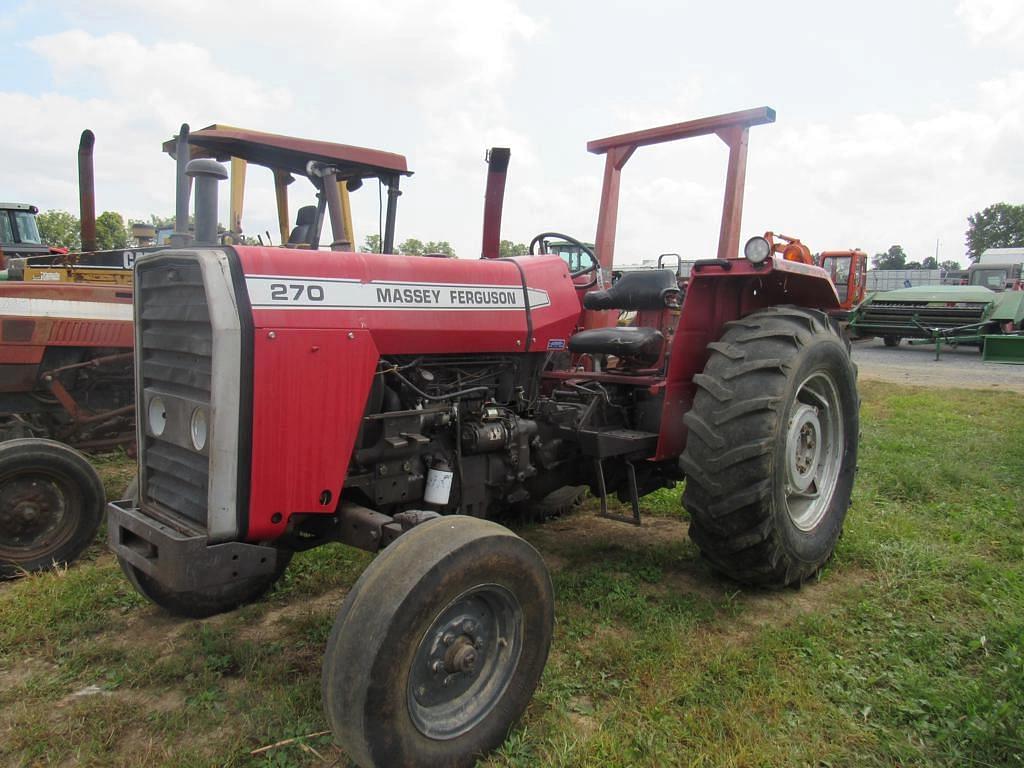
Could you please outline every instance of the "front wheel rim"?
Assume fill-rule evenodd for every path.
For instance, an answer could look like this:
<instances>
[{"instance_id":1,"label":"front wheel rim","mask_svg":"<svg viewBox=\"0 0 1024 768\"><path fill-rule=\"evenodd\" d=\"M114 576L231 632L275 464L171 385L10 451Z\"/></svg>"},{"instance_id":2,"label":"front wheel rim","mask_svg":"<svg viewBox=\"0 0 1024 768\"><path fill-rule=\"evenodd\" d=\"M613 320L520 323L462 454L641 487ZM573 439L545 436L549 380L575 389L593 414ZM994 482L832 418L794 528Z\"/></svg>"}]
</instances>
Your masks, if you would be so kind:
<instances>
[{"instance_id":1,"label":"front wheel rim","mask_svg":"<svg viewBox=\"0 0 1024 768\"><path fill-rule=\"evenodd\" d=\"M805 533L813 531L824 519L830 506L839 477L844 447L845 427L838 388L832 376L823 370L808 376L798 387L786 426L784 463L786 512L795 527Z\"/></svg>"},{"instance_id":2,"label":"front wheel rim","mask_svg":"<svg viewBox=\"0 0 1024 768\"><path fill-rule=\"evenodd\" d=\"M20 562L35 559L52 553L70 538L80 505L74 486L60 476L42 468L12 473L0 477L0 556Z\"/></svg>"},{"instance_id":3,"label":"front wheel rim","mask_svg":"<svg viewBox=\"0 0 1024 768\"><path fill-rule=\"evenodd\" d=\"M471 730L490 714L504 695L514 676L523 647L523 627L522 610L517 599L508 589L495 584L487 584L471 588L457 597L436 615L418 645L408 679L407 700L411 720L422 735L439 740L453 739Z\"/></svg>"}]
</instances>

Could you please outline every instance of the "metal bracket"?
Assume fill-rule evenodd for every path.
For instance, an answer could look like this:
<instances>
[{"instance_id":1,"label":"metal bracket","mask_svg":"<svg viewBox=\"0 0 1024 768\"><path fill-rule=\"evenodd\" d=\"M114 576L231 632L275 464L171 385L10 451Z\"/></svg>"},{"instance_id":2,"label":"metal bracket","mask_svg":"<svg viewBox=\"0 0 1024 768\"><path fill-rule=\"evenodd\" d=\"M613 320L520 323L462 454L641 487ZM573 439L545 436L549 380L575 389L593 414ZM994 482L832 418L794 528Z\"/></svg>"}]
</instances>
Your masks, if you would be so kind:
<instances>
[{"instance_id":1,"label":"metal bracket","mask_svg":"<svg viewBox=\"0 0 1024 768\"><path fill-rule=\"evenodd\" d=\"M603 470L603 462L599 458L594 460L595 472L597 476L600 501L600 508L599 517L619 522L623 522L638 526L642 524L639 505L639 499L635 468L632 462L627 460L625 462L629 482L630 498L633 513L632 517L608 512L607 493Z\"/></svg>"}]
</instances>

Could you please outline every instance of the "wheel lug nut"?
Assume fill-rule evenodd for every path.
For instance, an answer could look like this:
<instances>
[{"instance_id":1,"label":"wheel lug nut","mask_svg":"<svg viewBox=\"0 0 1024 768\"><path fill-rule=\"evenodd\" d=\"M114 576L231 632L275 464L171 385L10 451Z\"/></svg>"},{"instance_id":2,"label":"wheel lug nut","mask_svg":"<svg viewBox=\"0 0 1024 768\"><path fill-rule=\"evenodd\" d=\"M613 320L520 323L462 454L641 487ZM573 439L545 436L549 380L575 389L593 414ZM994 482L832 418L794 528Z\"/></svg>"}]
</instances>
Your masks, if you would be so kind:
<instances>
[{"instance_id":1,"label":"wheel lug nut","mask_svg":"<svg viewBox=\"0 0 1024 768\"><path fill-rule=\"evenodd\" d=\"M450 675L445 677L442 683L443 688L444 687L448 687L450 684L452 680L452 676Z\"/></svg>"},{"instance_id":2,"label":"wheel lug nut","mask_svg":"<svg viewBox=\"0 0 1024 768\"><path fill-rule=\"evenodd\" d=\"M470 633L475 629L475 624L470 620L466 620L462 625L463 632Z\"/></svg>"},{"instance_id":3,"label":"wheel lug nut","mask_svg":"<svg viewBox=\"0 0 1024 768\"><path fill-rule=\"evenodd\" d=\"M436 660L429 666L434 673L438 673L442 671L444 666L442 661Z\"/></svg>"},{"instance_id":4,"label":"wheel lug nut","mask_svg":"<svg viewBox=\"0 0 1024 768\"><path fill-rule=\"evenodd\" d=\"M444 645L451 645L454 641L454 636L450 634L446 634L443 638Z\"/></svg>"}]
</instances>

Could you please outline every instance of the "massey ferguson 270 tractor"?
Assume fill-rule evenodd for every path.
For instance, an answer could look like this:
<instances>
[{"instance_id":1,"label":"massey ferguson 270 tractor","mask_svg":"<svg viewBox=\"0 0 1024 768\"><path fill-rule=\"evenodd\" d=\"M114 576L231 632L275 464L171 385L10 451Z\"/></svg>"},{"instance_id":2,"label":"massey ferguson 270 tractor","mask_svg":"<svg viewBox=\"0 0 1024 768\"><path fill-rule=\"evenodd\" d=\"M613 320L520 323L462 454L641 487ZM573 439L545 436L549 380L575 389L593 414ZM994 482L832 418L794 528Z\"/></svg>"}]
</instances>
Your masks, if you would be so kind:
<instances>
[{"instance_id":1,"label":"massey ferguson 270 tractor","mask_svg":"<svg viewBox=\"0 0 1024 768\"><path fill-rule=\"evenodd\" d=\"M136 264L136 344L140 501L109 504L109 539L129 579L147 598L180 616L207 616L254 600L281 576L293 552L335 541L379 553L347 595L329 638L322 678L325 712L338 742L359 766L467 766L500 743L526 707L545 665L554 627L553 584L538 552L493 518L529 510L556 489L586 484L606 511L610 493L631 504L638 522L640 496L683 480L691 536L715 570L750 585L783 586L811 579L830 557L849 506L856 465L859 403L849 345L828 313L840 303L824 270L773 256L765 238L753 238L738 257L748 129L775 120L772 109L761 108L593 141L587 149L607 156L594 255L574 271L544 247L550 240L580 244L556 232L537 236L530 256L496 258L507 151L491 152L481 260L203 245L148 256ZM728 145L729 160L718 254L695 262L683 302L672 270L626 273L613 286L604 282L612 266L620 171L640 146L713 133ZM387 233L393 233L400 167L389 178ZM340 179L361 173L356 160L330 169ZM637 313L634 326L616 325L624 311Z\"/></svg>"}]
</instances>

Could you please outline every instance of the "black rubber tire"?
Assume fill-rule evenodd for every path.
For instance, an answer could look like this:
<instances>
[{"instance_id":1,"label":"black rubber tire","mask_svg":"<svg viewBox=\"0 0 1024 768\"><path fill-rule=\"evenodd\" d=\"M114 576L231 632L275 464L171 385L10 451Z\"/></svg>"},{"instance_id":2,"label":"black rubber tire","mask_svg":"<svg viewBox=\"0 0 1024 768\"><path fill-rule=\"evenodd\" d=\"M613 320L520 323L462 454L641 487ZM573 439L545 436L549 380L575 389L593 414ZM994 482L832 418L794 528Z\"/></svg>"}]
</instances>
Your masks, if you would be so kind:
<instances>
[{"instance_id":1,"label":"black rubber tire","mask_svg":"<svg viewBox=\"0 0 1024 768\"><path fill-rule=\"evenodd\" d=\"M883 343L885 347L895 347L899 346L902 340L902 337L897 335L884 335L883 338Z\"/></svg>"},{"instance_id":2,"label":"black rubber tire","mask_svg":"<svg viewBox=\"0 0 1024 768\"><path fill-rule=\"evenodd\" d=\"M26 572L39 571L73 562L93 540L103 517L105 497L102 483L96 471L84 456L63 443L41 438L20 438L0 443L0 492L11 487L12 483L43 483L49 490L49 502L58 500L65 509L56 527L47 538L29 547L21 547L11 542L3 529L3 512L14 512L13 508L0 510L0 578L7 578Z\"/></svg>"},{"instance_id":3,"label":"black rubber tire","mask_svg":"<svg viewBox=\"0 0 1024 768\"><path fill-rule=\"evenodd\" d=\"M275 570L268 575L231 583L202 592L190 591L175 591L167 588L151 577L143 573L119 556L118 562L126 578L140 594L172 615L185 618L203 618L227 612L256 600L262 596L281 578L292 558L292 552L278 549Z\"/></svg>"},{"instance_id":4,"label":"black rubber tire","mask_svg":"<svg viewBox=\"0 0 1024 768\"><path fill-rule=\"evenodd\" d=\"M585 486L565 486L550 493L537 504L537 512L542 520L560 516L571 513L581 506L586 497L588 490Z\"/></svg>"},{"instance_id":5,"label":"black rubber tire","mask_svg":"<svg viewBox=\"0 0 1024 768\"><path fill-rule=\"evenodd\" d=\"M357 581L338 613L328 643L323 667L322 688L324 707L336 739L352 760L362 767L425 766L432 768L470 766L481 756L498 747L528 705L546 663L553 630L554 612L551 579L540 555L528 543L497 523L464 516L445 516L417 526L383 551ZM522 628L518 660L505 669L512 677L479 722L467 724L468 730L450 738L428 738L413 720L409 698L413 663L422 641L446 608L469 590L497 586L515 597Z\"/></svg>"},{"instance_id":6,"label":"black rubber tire","mask_svg":"<svg viewBox=\"0 0 1024 768\"><path fill-rule=\"evenodd\" d=\"M743 583L772 587L799 583L813 576L832 555L850 503L856 468L859 427L859 399L856 386L856 368L849 357L850 344L836 322L820 311L785 307L764 309L738 321L728 323L720 340L709 345L710 357L703 373L693 378L698 388L692 409L684 418L688 431L687 444L679 463L687 478L682 502L691 517L690 536L715 569ZM833 490L819 505L821 519L801 531L789 514L786 487L787 431L798 406L795 398L802 383L825 376L833 380L842 422L842 443Z\"/></svg>"}]
</instances>

